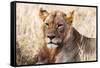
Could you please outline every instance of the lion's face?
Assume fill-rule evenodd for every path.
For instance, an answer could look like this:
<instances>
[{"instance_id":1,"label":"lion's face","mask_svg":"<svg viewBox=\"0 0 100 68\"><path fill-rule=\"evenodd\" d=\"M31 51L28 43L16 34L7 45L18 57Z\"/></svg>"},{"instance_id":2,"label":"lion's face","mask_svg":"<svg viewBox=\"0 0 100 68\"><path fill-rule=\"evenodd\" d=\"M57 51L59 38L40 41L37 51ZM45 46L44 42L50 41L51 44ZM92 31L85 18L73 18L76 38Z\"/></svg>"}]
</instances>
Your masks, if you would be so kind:
<instances>
[{"instance_id":1,"label":"lion's face","mask_svg":"<svg viewBox=\"0 0 100 68\"><path fill-rule=\"evenodd\" d=\"M44 30L45 38L47 45L48 48L55 48L61 46L61 44L62 44L64 39L68 33L69 32L72 20L71 18L73 17L69 17L69 19L68 19L66 14L62 12L58 11L56 11L49 13L45 10L41 9L40 12L40 16L42 19L44 23Z\"/></svg>"}]
</instances>

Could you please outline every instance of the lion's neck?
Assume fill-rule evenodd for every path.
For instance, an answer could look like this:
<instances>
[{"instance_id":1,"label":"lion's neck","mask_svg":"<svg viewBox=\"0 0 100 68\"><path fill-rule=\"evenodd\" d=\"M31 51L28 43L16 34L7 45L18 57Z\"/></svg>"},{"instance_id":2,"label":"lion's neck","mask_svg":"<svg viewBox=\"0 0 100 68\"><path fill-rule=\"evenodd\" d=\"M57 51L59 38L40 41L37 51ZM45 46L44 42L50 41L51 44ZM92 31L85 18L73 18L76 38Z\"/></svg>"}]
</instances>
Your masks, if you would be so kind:
<instances>
[{"instance_id":1,"label":"lion's neck","mask_svg":"<svg viewBox=\"0 0 100 68\"><path fill-rule=\"evenodd\" d=\"M68 62L68 61L76 61L79 60L79 46L78 45L81 43L79 41L81 37L80 37L80 34L74 28L72 28L69 33L69 37L64 38L67 39L63 42L63 48L62 49L64 50L64 52L66 52L66 57L68 57L68 61L67 61ZM70 56L70 57L69 57ZM67 58L66 58L67 59ZM70 60L69 60L70 59Z\"/></svg>"},{"instance_id":2,"label":"lion's neck","mask_svg":"<svg viewBox=\"0 0 100 68\"><path fill-rule=\"evenodd\" d=\"M79 61L80 60L79 53L78 40L80 39L80 35L79 34L76 30L72 28L72 32L71 30L69 37L66 37L66 38L62 44L61 45L62 47L59 51L59 52L56 57L56 63L59 62L72 62ZM78 36L78 37L77 38L77 36Z\"/></svg>"},{"instance_id":3,"label":"lion's neck","mask_svg":"<svg viewBox=\"0 0 100 68\"><path fill-rule=\"evenodd\" d=\"M53 63L54 63L56 59L55 58L55 57L58 53L59 48L51 48L53 49L48 49L49 51L49 58L52 64Z\"/></svg>"}]
</instances>

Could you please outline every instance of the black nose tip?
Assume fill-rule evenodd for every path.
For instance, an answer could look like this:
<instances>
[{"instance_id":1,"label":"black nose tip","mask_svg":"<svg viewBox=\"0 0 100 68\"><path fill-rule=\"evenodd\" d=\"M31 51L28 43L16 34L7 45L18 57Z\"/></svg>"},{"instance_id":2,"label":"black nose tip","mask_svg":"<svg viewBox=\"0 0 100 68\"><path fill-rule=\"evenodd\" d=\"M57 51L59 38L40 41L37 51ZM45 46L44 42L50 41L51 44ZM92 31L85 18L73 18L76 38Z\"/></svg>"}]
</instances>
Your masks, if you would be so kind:
<instances>
[{"instance_id":1,"label":"black nose tip","mask_svg":"<svg viewBox=\"0 0 100 68\"><path fill-rule=\"evenodd\" d=\"M55 39L55 35L50 36L52 35L50 35L46 36L52 40L54 37Z\"/></svg>"}]
</instances>

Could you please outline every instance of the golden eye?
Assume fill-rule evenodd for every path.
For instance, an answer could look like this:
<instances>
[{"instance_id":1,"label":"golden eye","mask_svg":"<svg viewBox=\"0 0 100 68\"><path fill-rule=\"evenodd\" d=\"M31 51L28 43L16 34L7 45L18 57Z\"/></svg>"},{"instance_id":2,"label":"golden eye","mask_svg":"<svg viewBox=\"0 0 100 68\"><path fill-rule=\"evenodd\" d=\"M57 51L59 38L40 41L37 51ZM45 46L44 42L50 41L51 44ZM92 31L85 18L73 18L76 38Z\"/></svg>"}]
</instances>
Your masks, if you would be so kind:
<instances>
[{"instance_id":1,"label":"golden eye","mask_svg":"<svg viewBox=\"0 0 100 68\"><path fill-rule=\"evenodd\" d=\"M48 28L48 25L50 24L46 23L45 24L45 28Z\"/></svg>"},{"instance_id":2,"label":"golden eye","mask_svg":"<svg viewBox=\"0 0 100 68\"><path fill-rule=\"evenodd\" d=\"M46 23L44 24L47 26L50 24Z\"/></svg>"}]
</instances>

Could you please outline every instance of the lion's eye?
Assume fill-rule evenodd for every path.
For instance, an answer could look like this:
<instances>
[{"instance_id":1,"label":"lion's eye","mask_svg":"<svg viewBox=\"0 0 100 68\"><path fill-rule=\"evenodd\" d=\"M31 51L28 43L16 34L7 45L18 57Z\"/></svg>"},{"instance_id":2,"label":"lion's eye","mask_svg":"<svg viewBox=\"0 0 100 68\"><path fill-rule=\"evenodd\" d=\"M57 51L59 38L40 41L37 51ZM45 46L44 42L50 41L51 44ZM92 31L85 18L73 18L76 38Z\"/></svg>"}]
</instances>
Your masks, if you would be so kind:
<instances>
[{"instance_id":1,"label":"lion's eye","mask_svg":"<svg viewBox=\"0 0 100 68\"><path fill-rule=\"evenodd\" d=\"M49 24L47 23L45 23L45 28L48 28Z\"/></svg>"},{"instance_id":2,"label":"lion's eye","mask_svg":"<svg viewBox=\"0 0 100 68\"><path fill-rule=\"evenodd\" d=\"M50 24L46 23L44 24L47 26Z\"/></svg>"}]
</instances>

